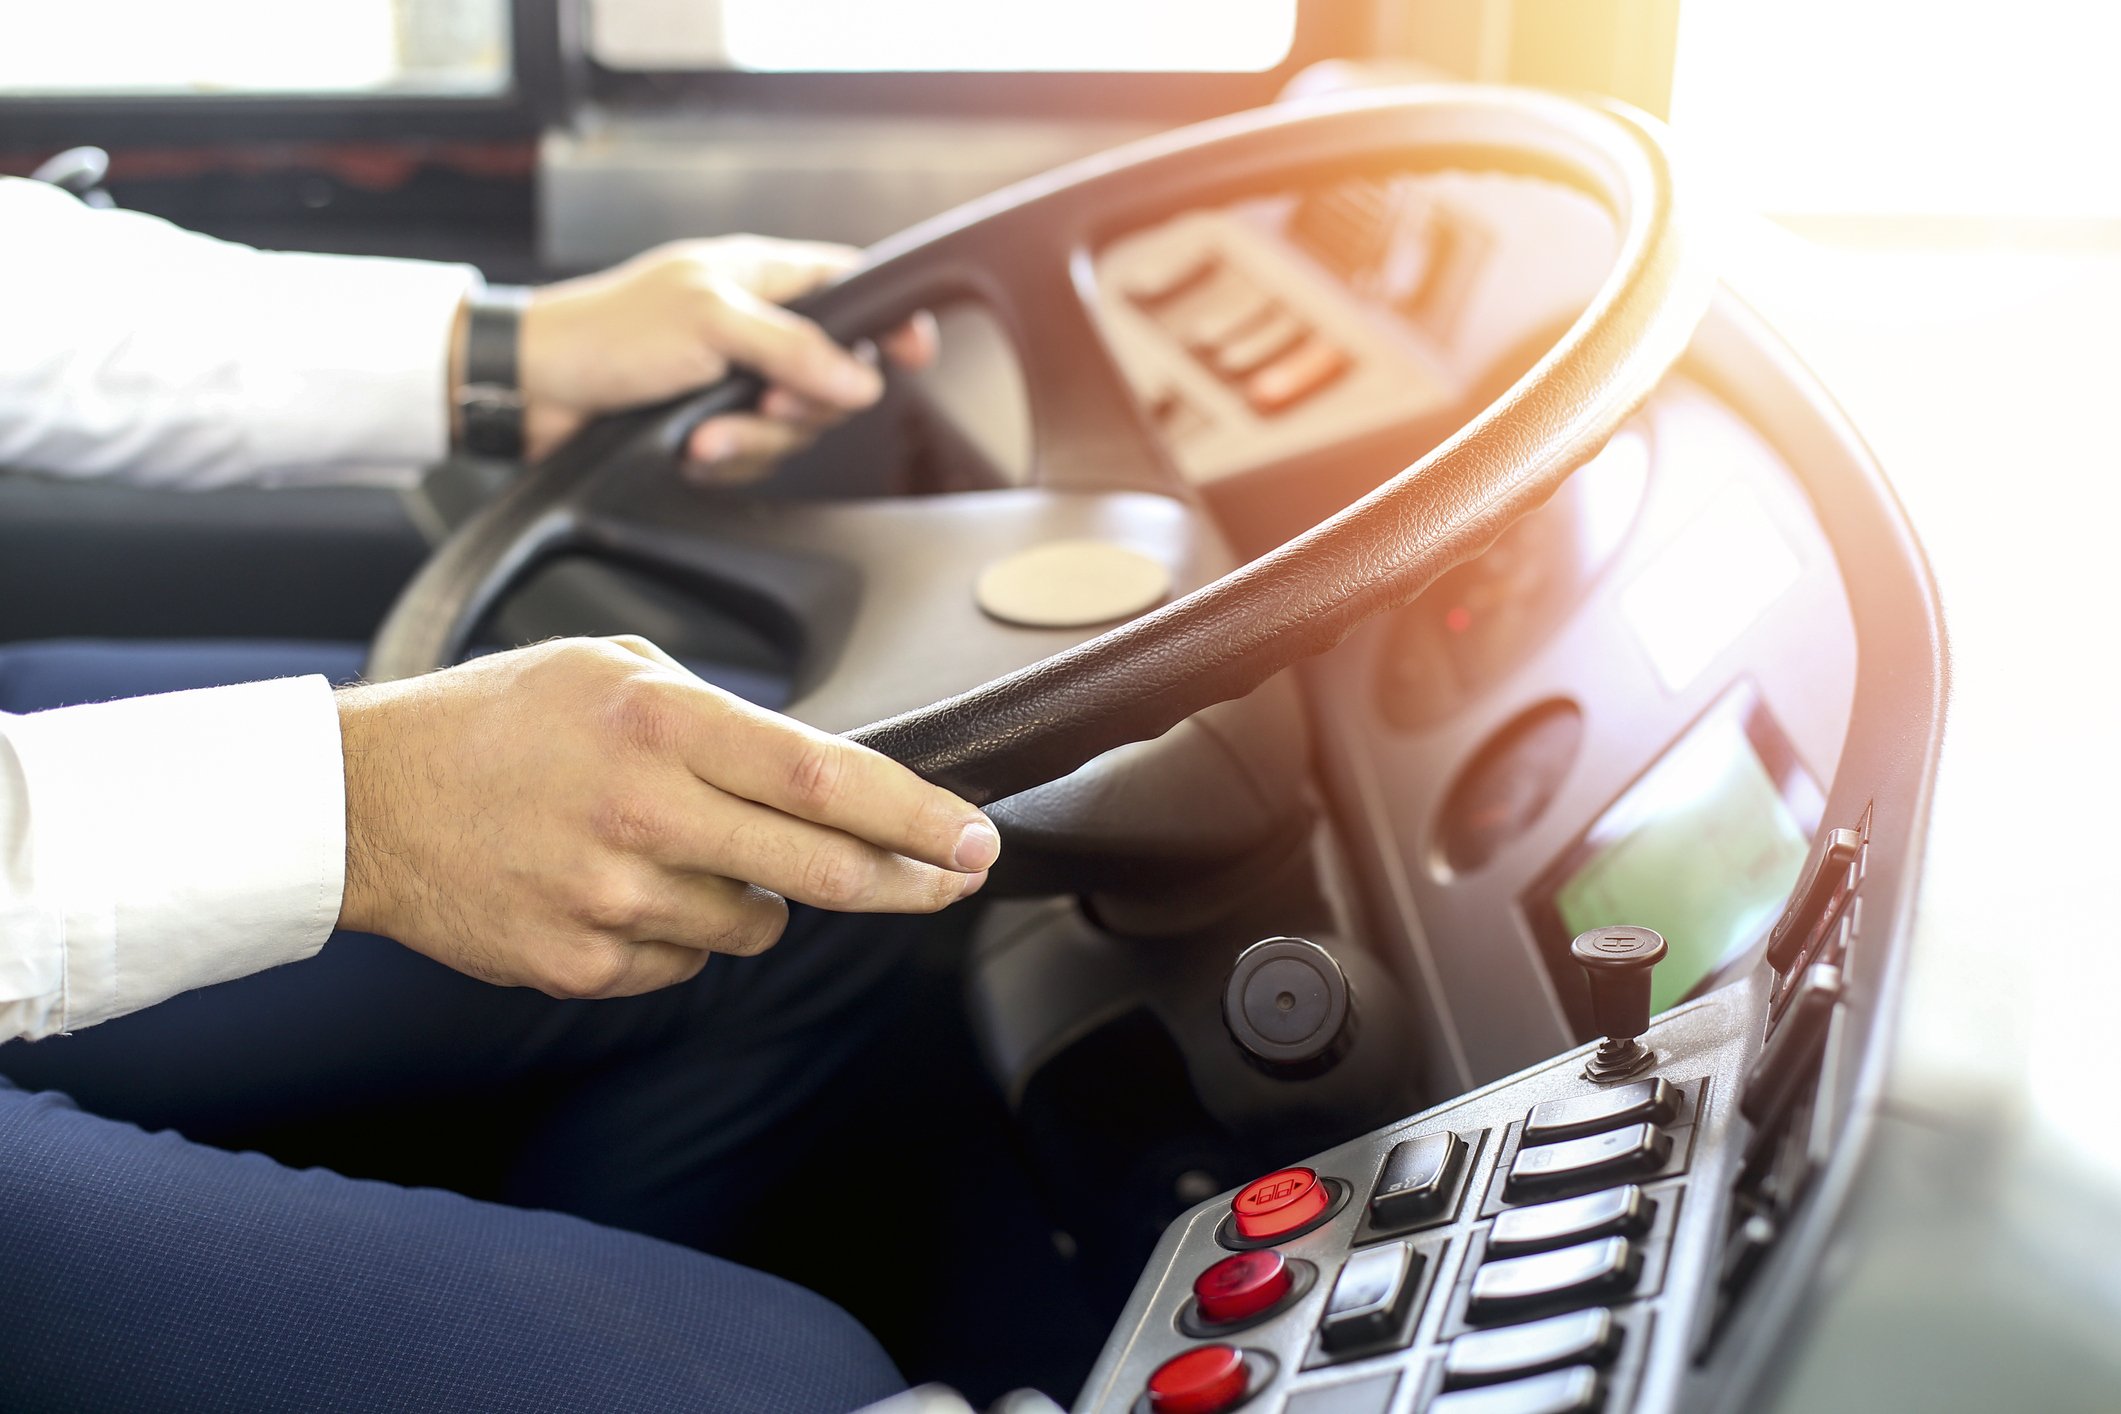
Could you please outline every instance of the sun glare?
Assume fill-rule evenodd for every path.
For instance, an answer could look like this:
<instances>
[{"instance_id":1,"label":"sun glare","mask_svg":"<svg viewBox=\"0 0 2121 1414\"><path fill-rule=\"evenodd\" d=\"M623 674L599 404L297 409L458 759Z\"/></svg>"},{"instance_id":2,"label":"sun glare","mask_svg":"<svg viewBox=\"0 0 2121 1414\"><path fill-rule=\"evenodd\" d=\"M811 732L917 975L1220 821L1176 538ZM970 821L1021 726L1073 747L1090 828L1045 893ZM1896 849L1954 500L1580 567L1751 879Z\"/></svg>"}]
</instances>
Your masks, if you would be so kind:
<instances>
[{"instance_id":1,"label":"sun glare","mask_svg":"<svg viewBox=\"0 0 2121 1414\"><path fill-rule=\"evenodd\" d=\"M2121 217L2121 166L2112 145L2121 128L2121 91L2112 70L2121 48L2121 7L2110 0L2019 0L2011 5L1955 0L1684 0L1672 106L1673 126L1695 152L1707 154L1747 203L1775 214L1848 214L2068 219Z\"/></svg>"},{"instance_id":2,"label":"sun glare","mask_svg":"<svg viewBox=\"0 0 2121 1414\"><path fill-rule=\"evenodd\" d=\"M740 68L774 71L1100 71L1258 71L1271 68L1287 54L1294 37L1296 0L1073 0L1057 4L998 3L994 0L929 0L885 5L872 0L813 0L799 5L780 0L722 0L723 39L730 62Z\"/></svg>"}]
</instances>

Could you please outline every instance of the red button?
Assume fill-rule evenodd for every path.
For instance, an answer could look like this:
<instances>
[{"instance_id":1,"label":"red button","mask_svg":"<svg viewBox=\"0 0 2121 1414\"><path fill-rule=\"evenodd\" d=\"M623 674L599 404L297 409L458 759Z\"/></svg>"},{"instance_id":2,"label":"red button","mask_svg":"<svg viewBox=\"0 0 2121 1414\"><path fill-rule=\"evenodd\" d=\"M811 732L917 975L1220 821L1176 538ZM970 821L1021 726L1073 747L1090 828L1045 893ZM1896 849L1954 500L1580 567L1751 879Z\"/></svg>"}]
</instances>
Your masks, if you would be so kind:
<instances>
[{"instance_id":1,"label":"red button","mask_svg":"<svg viewBox=\"0 0 2121 1414\"><path fill-rule=\"evenodd\" d=\"M1149 1408L1157 1414L1219 1414L1244 1398L1248 1387L1248 1374L1242 1354L1233 1347L1218 1344L1195 1348L1165 1362L1150 1376L1147 1387Z\"/></svg>"},{"instance_id":2,"label":"red button","mask_svg":"<svg viewBox=\"0 0 2121 1414\"><path fill-rule=\"evenodd\" d=\"M1314 1171L1300 1167L1279 1170L1251 1183L1232 1200L1232 1207L1238 1232L1245 1239L1254 1241L1275 1240L1311 1223L1325 1211L1329 1200L1329 1190Z\"/></svg>"},{"instance_id":3,"label":"red button","mask_svg":"<svg viewBox=\"0 0 2121 1414\"><path fill-rule=\"evenodd\" d=\"M1248 1319L1274 1306L1291 1288L1291 1275L1281 1254L1270 1249L1229 1255L1208 1268L1197 1277L1193 1288L1201 1319L1222 1324Z\"/></svg>"}]
</instances>

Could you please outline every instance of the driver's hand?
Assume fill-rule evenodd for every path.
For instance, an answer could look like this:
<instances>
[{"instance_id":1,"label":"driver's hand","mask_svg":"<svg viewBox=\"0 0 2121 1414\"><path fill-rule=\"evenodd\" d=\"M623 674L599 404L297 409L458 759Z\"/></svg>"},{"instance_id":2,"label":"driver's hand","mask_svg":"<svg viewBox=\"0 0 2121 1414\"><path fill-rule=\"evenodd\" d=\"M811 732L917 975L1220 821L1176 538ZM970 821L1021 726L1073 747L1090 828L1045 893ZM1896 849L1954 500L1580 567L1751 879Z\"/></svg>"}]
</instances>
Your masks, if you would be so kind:
<instances>
[{"instance_id":1,"label":"driver's hand","mask_svg":"<svg viewBox=\"0 0 2121 1414\"><path fill-rule=\"evenodd\" d=\"M347 791L347 860L340 926L384 934L474 977L573 998L638 994L694 977L714 952L750 955L772 946L785 925L788 899L848 912L933 912L979 889L999 851L998 834L980 811L875 752L748 704L701 681L645 640L550 641L397 683L355 687L339 694Z\"/></svg>"},{"instance_id":2,"label":"driver's hand","mask_svg":"<svg viewBox=\"0 0 2121 1414\"><path fill-rule=\"evenodd\" d=\"M859 256L848 246L732 235L663 245L607 271L535 290L522 322L519 370L524 395L527 451L534 458L545 453L592 417L662 400L719 380L737 363L761 375L769 386L755 414L733 414L709 420L696 430L689 445L692 473L709 480L729 480L737 468L757 468L799 447L832 421L875 402L883 383L873 364L838 345L813 323L779 306L844 274ZM935 356L934 321L923 316L880 339L885 355L906 368L922 367Z\"/></svg>"}]
</instances>

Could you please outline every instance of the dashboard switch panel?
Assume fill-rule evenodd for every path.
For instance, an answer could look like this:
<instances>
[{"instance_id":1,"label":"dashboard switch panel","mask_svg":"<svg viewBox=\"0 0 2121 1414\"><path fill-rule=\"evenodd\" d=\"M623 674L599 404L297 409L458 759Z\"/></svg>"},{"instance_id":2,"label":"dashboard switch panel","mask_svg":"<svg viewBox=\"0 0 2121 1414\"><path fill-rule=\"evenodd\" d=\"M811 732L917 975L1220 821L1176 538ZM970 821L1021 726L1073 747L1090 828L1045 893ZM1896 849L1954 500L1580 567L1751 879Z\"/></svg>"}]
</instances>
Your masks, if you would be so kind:
<instances>
[{"instance_id":1,"label":"dashboard switch panel","mask_svg":"<svg viewBox=\"0 0 2121 1414\"><path fill-rule=\"evenodd\" d=\"M1672 1151L1672 1137L1650 1123L1636 1123L1627 1127L1552 1144L1528 1145L1520 1149L1511 1165L1503 1193L1506 1202L1523 1202L1656 1174Z\"/></svg>"},{"instance_id":2,"label":"dashboard switch panel","mask_svg":"<svg viewBox=\"0 0 2121 1414\"><path fill-rule=\"evenodd\" d=\"M1281 1414L1389 1414L1399 1385L1398 1372L1387 1373L1302 1391L1292 1396Z\"/></svg>"},{"instance_id":3,"label":"dashboard switch panel","mask_svg":"<svg viewBox=\"0 0 2121 1414\"><path fill-rule=\"evenodd\" d=\"M1409 1312L1423 1269L1423 1256L1405 1242L1393 1242L1357 1251L1345 1262L1328 1299L1319 1332L1320 1349L1331 1355L1367 1353L1406 1341Z\"/></svg>"},{"instance_id":4,"label":"dashboard switch panel","mask_svg":"<svg viewBox=\"0 0 2121 1414\"><path fill-rule=\"evenodd\" d=\"M1576 1367L1513 1382L1446 1394L1430 1405L1431 1414L1587 1414L1603 1405L1602 1379L1596 1369Z\"/></svg>"},{"instance_id":5,"label":"dashboard switch panel","mask_svg":"<svg viewBox=\"0 0 2121 1414\"><path fill-rule=\"evenodd\" d=\"M1615 1237L1532 1255L1486 1262L1474 1275L1468 1305L1468 1319L1482 1323L1510 1318L1523 1312L1573 1304L1579 1305L1625 1295L1634 1285L1642 1267L1642 1250L1628 1239Z\"/></svg>"},{"instance_id":6,"label":"dashboard switch panel","mask_svg":"<svg viewBox=\"0 0 2121 1414\"><path fill-rule=\"evenodd\" d=\"M1306 337L1245 377L1243 385L1245 401L1256 413L1269 416L1280 414L1309 399L1345 374L1351 365L1348 356L1338 347L1318 335Z\"/></svg>"},{"instance_id":7,"label":"dashboard switch panel","mask_svg":"<svg viewBox=\"0 0 2121 1414\"><path fill-rule=\"evenodd\" d=\"M1767 956L1769 965L1779 972L1789 972L1794 968L1838 891L1847 887L1850 871L1861 851L1863 840L1858 830L1836 829L1830 831L1805 880L1793 894L1792 902L1771 931Z\"/></svg>"},{"instance_id":8,"label":"dashboard switch panel","mask_svg":"<svg viewBox=\"0 0 2121 1414\"><path fill-rule=\"evenodd\" d=\"M1656 1205L1637 1185L1627 1185L1537 1205L1508 1209L1497 1216L1489 1234L1487 1251L1497 1257L1517 1256L1612 1236L1638 1237L1647 1231L1656 1213Z\"/></svg>"},{"instance_id":9,"label":"dashboard switch panel","mask_svg":"<svg viewBox=\"0 0 2121 1414\"><path fill-rule=\"evenodd\" d=\"M1459 1134L1446 1130L1399 1142L1388 1152L1367 1206L1373 1232L1402 1232L1449 1216L1470 1149Z\"/></svg>"},{"instance_id":10,"label":"dashboard switch panel","mask_svg":"<svg viewBox=\"0 0 2121 1414\"><path fill-rule=\"evenodd\" d=\"M1442 1369L1445 1389L1456 1389L1518 1379L1570 1366L1604 1364L1617 1352L1623 1332L1620 1323L1606 1307L1598 1306L1526 1323L1459 1335L1448 1348Z\"/></svg>"},{"instance_id":11,"label":"dashboard switch panel","mask_svg":"<svg viewBox=\"0 0 2121 1414\"><path fill-rule=\"evenodd\" d=\"M1680 1112L1681 1095L1676 1086L1660 1076L1579 1096L1542 1102L1531 1109L1524 1127L1524 1144L1540 1145L1606 1131L1632 1123L1669 1124Z\"/></svg>"}]
</instances>

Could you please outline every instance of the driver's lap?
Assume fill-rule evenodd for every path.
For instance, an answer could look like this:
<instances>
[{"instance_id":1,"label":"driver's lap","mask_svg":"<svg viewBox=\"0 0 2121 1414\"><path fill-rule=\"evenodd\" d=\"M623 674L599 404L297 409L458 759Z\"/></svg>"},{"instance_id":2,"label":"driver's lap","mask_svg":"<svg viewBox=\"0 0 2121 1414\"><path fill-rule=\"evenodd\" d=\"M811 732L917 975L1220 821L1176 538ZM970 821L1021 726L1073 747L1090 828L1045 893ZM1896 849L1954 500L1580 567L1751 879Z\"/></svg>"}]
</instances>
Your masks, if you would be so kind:
<instances>
[{"instance_id":1,"label":"driver's lap","mask_svg":"<svg viewBox=\"0 0 2121 1414\"><path fill-rule=\"evenodd\" d=\"M884 1023L918 920L840 917L796 908L782 945L754 959L717 957L693 983L644 996L604 1001L555 1001L533 991L486 986L381 938L337 933L313 959L192 993L70 1036L0 1045L0 1074L26 1090L66 1093L89 1112L227 1148L256 1149L288 1162L570 1213L712 1251L746 1218L728 1196L800 1156L830 1105L832 1083ZM0 709L16 711L277 674L319 672L340 681L358 671L359 648L334 644L158 646L0 651Z\"/></svg>"}]
</instances>

